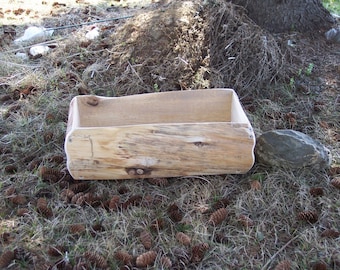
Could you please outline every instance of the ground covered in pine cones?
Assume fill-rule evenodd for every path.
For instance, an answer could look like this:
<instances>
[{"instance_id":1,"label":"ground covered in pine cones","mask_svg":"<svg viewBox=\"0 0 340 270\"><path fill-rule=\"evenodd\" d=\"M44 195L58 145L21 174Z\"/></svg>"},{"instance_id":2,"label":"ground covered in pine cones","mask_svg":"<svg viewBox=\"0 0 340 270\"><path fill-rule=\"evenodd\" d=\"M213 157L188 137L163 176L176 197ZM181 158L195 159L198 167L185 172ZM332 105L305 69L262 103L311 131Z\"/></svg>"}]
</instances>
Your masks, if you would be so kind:
<instances>
[{"instance_id":1,"label":"ground covered in pine cones","mask_svg":"<svg viewBox=\"0 0 340 270\"><path fill-rule=\"evenodd\" d=\"M340 171L340 48L339 44L327 43L322 33L289 33L273 35L261 29L248 18L244 10L225 1L43 1L40 5L26 6L18 0L0 8L2 22L0 46L0 170L0 268L11 269L309 269L338 269L340 265L340 229L339 225ZM67 171L64 146L69 104L73 96L87 94L106 96L119 96L176 90L203 89L215 87L233 88L237 93L257 136L268 130L290 128L306 133L329 148L333 157L331 169L322 171L306 168L295 171L267 167L256 162L253 168L245 175L219 175L137 180L84 181L74 180ZM25 28L33 25L56 28L52 37L39 41L51 48L47 54L23 58L33 44L13 44L14 40L23 35ZM100 35L93 40L85 35L96 27ZM104 22L91 23L99 20L108 20Z\"/></svg>"}]
</instances>

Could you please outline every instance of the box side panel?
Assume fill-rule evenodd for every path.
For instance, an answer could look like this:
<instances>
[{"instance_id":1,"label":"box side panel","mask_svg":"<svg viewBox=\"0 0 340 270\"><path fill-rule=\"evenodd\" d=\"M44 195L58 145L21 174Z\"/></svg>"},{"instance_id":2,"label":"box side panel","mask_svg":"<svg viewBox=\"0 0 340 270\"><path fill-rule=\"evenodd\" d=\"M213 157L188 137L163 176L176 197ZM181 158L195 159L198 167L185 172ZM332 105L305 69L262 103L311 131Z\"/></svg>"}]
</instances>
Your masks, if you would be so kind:
<instances>
[{"instance_id":1,"label":"box side panel","mask_svg":"<svg viewBox=\"0 0 340 270\"><path fill-rule=\"evenodd\" d=\"M79 107L80 123L81 127L104 127L128 125L165 123L190 123L213 122L227 122L231 120L231 103L233 91L229 89L209 89L205 90L199 90L177 91L137 95L115 98L108 98L96 97L98 102L94 102L94 97L88 96L79 96Z\"/></svg>"},{"instance_id":2,"label":"box side panel","mask_svg":"<svg viewBox=\"0 0 340 270\"><path fill-rule=\"evenodd\" d=\"M71 101L69 107L68 117L67 128L66 134L70 132L72 130L77 127L79 127L79 114L78 101L78 97L74 97Z\"/></svg>"},{"instance_id":3,"label":"box side panel","mask_svg":"<svg viewBox=\"0 0 340 270\"><path fill-rule=\"evenodd\" d=\"M120 179L166 177L239 173L245 173L251 168L254 162L254 135L248 125L224 123L200 123L198 124L165 124L149 125L127 126L111 128L98 128L74 130L66 142L67 147L68 167L73 177L77 179Z\"/></svg>"},{"instance_id":4,"label":"box side panel","mask_svg":"<svg viewBox=\"0 0 340 270\"><path fill-rule=\"evenodd\" d=\"M247 117L245 113L238 97L236 93L234 93L232 99L230 107L231 113L231 122L236 123L246 123L250 125L249 119Z\"/></svg>"}]
</instances>

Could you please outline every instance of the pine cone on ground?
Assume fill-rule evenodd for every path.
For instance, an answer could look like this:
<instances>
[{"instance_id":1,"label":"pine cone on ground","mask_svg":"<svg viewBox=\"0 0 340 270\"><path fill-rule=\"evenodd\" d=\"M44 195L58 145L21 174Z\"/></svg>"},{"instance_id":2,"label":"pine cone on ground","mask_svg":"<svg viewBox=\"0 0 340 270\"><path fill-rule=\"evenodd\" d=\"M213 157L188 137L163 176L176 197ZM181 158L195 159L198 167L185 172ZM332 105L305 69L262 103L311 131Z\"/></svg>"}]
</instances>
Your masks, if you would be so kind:
<instances>
[{"instance_id":1,"label":"pine cone on ground","mask_svg":"<svg viewBox=\"0 0 340 270\"><path fill-rule=\"evenodd\" d=\"M239 215L238 219L239 221L243 226L248 228L249 227L255 226L254 225L254 221L249 217L245 215L241 214L242 215Z\"/></svg>"},{"instance_id":2,"label":"pine cone on ground","mask_svg":"<svg viewBox=\"0 0 340 270\"><path fill-rule=\"evenodd\" d=\"M81 224L72 224L71 226L70 224L69 230L71 234L76 234L78 235L83 233L87 230L86 229L85 225Z\"/></svg>"},{"instance_id":3,"label":"pine cone on ground","mask_svg":"<svg viewBox=\"0 0 340 270\"><path fill-rule=\"evenodd\" d=\"M201 243L197 245L195 245L192 249L191 258L191 262L194 263L198 263L202 261L206 252L209 248L209 245L206 243Z\"/></svg>"},{"instance_id":4,"label":"pine cone on ground","mask_svg":"<svg viewBox=\"0 0 340 270\"><path fill-rule=\"evenodd\" d=\"M167 256L162 256L161 259L161 263L162 267L166 269L170 269L172 267L172 263L171 259Z\"/></svg>"},{"instance_id":5,"label":"pine cone on ground","mask_svg":"<svg viewBox=\"0 0 340 270\"><path fill-rule=\"evenodd\" d=\"M137 257L136 262L136 266L139 267L146 267L151 266L153 265L155 260L157 256L157 253L154 251L149 251L147 252L142 254Z\"/></svg>"},{"instance_id":6,"label":"pine cone on ground","mask_svg":"<svg viewBox=\"0 0 340 270\"><path fill-rule=\"evenodd\" d=\"M15 256L13 251L9 250L8 250L4 252L3 252L0 257L0 269L2 269L8 266L12 261L13 259L14 261Z\"/></svg>"},{"instance_id":7,"label":"pine cone on ground","mask_svg":"<svg viewBox=\"0 0 340 270\"><path fill-rule=\"evenodd\" d=\"M316 197L320 197L324 195L324 191L322 187L315 187L311 188L309 192L310 192L311 196Z\"/></svg>"},{"instance_id":8,"label":"pine cone on ground","mask_svg":"<svg viewBox=\"0 0 340 270\"><path fill-rule=\"evenodd\" d=\"M336 230L332 229L328 229L324 230L321 234L322 237L331 238L338 238L340 236L340 232Z\"/></svg>"},{"instance_id":9,"label":"pine cone on ground","mask_svg":"<svg viewBox=\"0 0 340 270\"><path fill-rule=\"evenodd\" d=\"M152 237L150 233L146 230L143 230L140 234L140 240L143 245L145 248L146 249L150 249L152 246Z\"/></svg>"},{"instance_id":10,"label":"pine cone on ground","mask_svg":"<svg viewBox=\"0 0 340 270\"><path fill-rule=\"evenodd\" d=\"M173 222L180 222L183 218L183 214L182 212L176 204L173 204L168 207L168 214L170 218Z\"/></svg>"},{"instance_id":11,"label":"pine cone on ground","mask_svg":"<svg viewBox=\"0 0 340 270\"><path fill-rule=\"evenodd\" d=\"M227 209L225 208L220 208L211 214L208 223L211 225L215 226L220 224L226 219L227 215Z\"/></svg>"},{"instance_id":12,"label":"pine cone on ground","mask_svg":"<svg viewBox=\"0 0 340 270\"><path fill-rule=\"evenodd\" d=\"M287 260L282 260L284 261L280 261L276 266L274 269L275 270L289 270L293 269L291 267L291 262Z\"/></svg>"},{"instance_id":13,"label":"pine cone on ground","mask_svg":"<svg viewBox=\"0 0 340 270\"><path fill-rule=\"evenodd\" d=\"M89 251L88 251L84 253L84 257L89 261L90 261L91 264L104 269L108 267L107 260L101 255L97 253Z\"/></svg>"},{"instance_id":14,"label":"pine cone on ground","mask_svg":"<svg viewBox=\"0 0 340 270\"><path fill-rule=\"evenodd\" d=\"M123 263L125 265L130 265L132 264L133 256L128 253L124 251L118 251L114 254L114 258L119 261Z\"/></svg>"},{"instance_id":15,"label":"pine cone on ground","mask_svg":"<svg viewBox=\"0 0 340 270\"><path fill-rule=\"evenodd\" d=\"M182 232L177 232L176 234L176 238L178 241L179 242L185 246L189 246L191 243L191 238L189 236Z\"/></svg>"},{"instance_id":16,"label":"pine cone on ground","mask_svg":"<svg viewBox=\"0 0 340 270\"><path fill-rule=\"evenodd\" d=\"M318 214L314 211L303 211L298 213L298 218L299 220L303 220L311 223L316 223L318 220Z\"/></svg>"},{"instance_id":17,"label":"pine cone on ground","mask_svg":"<svg viewBox=\"0 0 340 270\"><path fill-rule=\"evenodd\" d=\"M340 189L340 177L336 177L332 179L330 183L331 183L331 186L332 184L335 188Z\"/></svg>"},{"instance_id":18,"label":"pine cone on ground","mask_svg":"<svg viewBox=\"0 0 340 270\"><path fill-rule=\"evenodd\" d=\"M110 210L117 211L119 209L120 205L120 196L118 195L113 195L110 200L109 203L108 207L109 207Z\"/></svg>"},{"instance_id":19,"label":"pine cone on ground","mask_svg":"<svg viewBox=\"0 0 340 270\"><path fill-rule=\"evenodd\" d=\"M42 197L37 200L37 204L36 209L37 207L37 212L41 214L43 217L48 218L52 217L53 215L52 209L51 209L48 207L46 198Z\"/></svg>"},{"instance_id":20,"label":"pine cone on ground","mask_svg":"<svg viewBox=\"0 0 340 270\"><path fill-rule=\"evenodd\" d=\"M314 263L312 269L313 270L327 270L327 264L323 262L319 261L319 262Z\"/></svg>"}]
</instances>

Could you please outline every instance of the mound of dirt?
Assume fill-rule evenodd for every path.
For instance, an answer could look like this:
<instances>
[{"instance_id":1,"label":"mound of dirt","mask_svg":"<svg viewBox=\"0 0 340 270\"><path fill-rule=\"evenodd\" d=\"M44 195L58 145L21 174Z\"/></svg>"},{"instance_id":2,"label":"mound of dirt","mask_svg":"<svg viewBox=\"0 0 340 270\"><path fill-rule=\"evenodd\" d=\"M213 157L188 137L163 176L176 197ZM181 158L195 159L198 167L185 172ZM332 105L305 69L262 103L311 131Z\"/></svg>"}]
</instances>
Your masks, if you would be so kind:
<instances>
[{"instance_id":1,"label":"mound of dirt","mask_svg":"<svg viewBox=\"0 0 340 270\"><path fill-rule=\"evenodd\" d=\"M207 32L209 28L209 24L205 18L205 13L203 7L193 1L176 1L159 13L159 10L147 12L140 15L131 20L119 28L111 37L114 41L109 59L110 73L115 78L114 83L114 88L117 95L134 94L144 92L165 91L186 89L191 88L207 88L209 84L204 76L209 66L209 61L207 47Z\"/></svg>"},{"instance_id":2,"label":"mound of dirt","mask_svg":"<svg viewBox=\"0 0 340 270\"><path fill-rule=\"evenodd\" d=\"M234 88L241 96L259 92L261 88L272 80L285 74L284 56L274 38L251 21L246 15L244 9L224 1L215 1L215 4L204 5L199 1L173 1L159 9L151 9L140 14L119 25L115 30L104 34L100 40L90 42L83 40L79 45L85 48L81 58L77 53L71 60L69 56L67 62L71 64L71 68L77 74L78 88L80 84L81 92L107 96L118 96L163 91L224 87ZM72 55L72 50L77 49L73 44L68 44L54 56L57 60L65 50Z\"/></svg>"}]
</instances>

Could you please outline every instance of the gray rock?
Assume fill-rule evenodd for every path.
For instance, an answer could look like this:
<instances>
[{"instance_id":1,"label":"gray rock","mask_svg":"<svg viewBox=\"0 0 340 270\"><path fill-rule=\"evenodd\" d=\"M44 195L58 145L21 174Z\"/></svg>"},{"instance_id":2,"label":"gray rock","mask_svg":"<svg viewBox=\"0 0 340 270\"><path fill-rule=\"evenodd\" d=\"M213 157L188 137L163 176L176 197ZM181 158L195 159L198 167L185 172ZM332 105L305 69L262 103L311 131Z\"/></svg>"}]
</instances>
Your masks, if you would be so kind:
<instances>
[{"instance_id":1,"label":"gray rock","mask_svg":"<svg viewBox=\"0 0 340 270\"><path fill-rule=\"evenodd\" d=\"M306 134L296 131L286 129L288 130L275 130L266 132L260 136L257 140L255 151L256 157L259 162L276 167L296 169L307 167L318 169L324 169L329 167L331 163L331 155L329 150L323 145L320 142L316 141Z\"/></svg>"},{"instance_id":2,"label":"gray rock","mask_svg":"<svg viewBox=\"0 0 340 270\"><path fill-rule=\"evenodd\" d=\"M333 28L329 30L325 33L325 35L326 39L331 42L338 43L340 43L340 28Z\"/></svg>"}]
</instances>

